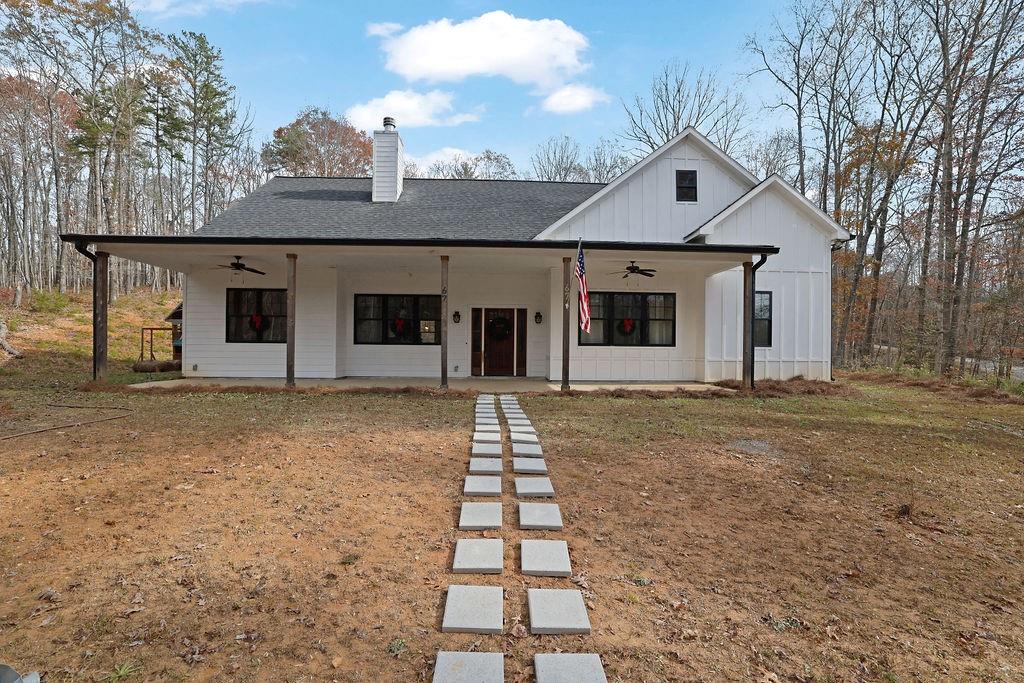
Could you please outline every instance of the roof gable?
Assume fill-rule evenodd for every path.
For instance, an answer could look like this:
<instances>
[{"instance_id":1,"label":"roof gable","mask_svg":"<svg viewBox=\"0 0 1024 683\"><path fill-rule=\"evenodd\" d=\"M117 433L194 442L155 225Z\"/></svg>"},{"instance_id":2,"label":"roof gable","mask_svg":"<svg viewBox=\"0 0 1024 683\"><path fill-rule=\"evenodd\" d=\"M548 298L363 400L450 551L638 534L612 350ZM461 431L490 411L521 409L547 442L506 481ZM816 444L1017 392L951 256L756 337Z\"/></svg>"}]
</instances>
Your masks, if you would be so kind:
<instances>
[{"instance_id":1,"label":"roof gable","mask_svg":"<svg viewBox=\"0 0 1024 683\"><path fill-rule=\"evenodd\" d=\"M842 240L849 239L850 233L841 226L789 183L777 174L773 174L746 193L686 236L684 241L690 241L700 237L710 236L721 223L762 193L774 189L779 190L783 195L814 220L814 224L833 239Z\"/></svg>"},{"instance_id":2,"label":"roof gable","mask_svg":"<svg viewBox=\"0 0 1024 683\"><path fill-rule=\"evenodd\" d=\"M623 173L537 235L535 239L546 239L553 238L556 231L576 218L588 209L624 185L631 179L656 162L677 145L685 140L691 141L711 156L709 157L748 187L754 187L759 181L748 170L691 126L687 126L684 130L635 164Z\"/></svg>"}]
</instances>

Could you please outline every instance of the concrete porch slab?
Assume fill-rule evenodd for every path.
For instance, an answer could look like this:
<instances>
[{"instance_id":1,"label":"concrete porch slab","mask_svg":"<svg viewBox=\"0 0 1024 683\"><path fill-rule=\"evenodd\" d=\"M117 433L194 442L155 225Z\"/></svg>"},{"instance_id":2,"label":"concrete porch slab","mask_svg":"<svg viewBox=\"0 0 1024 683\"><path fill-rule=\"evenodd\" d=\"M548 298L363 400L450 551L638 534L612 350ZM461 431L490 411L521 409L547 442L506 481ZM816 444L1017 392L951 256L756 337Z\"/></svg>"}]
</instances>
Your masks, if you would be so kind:
<instances>
[{"instance_id":1,"label":"concrete porch slab","mask_svg":"<svg viewBox=\"0 0 1024 683\"><path fill-rule=\"evenodd\" d=\"M296 378L296 387L300 389L352 390L369 389L416 389L438 391L438 378L416 377L353 377L349 378ZM263 377L233 378L191 377L180 379L159 380L128 385L129 388L149 389L154 388L213 387L247 389L281 389L285 387L285 379ZM449 389L455 391L498 391L506 389L522 392L559 392L561 383L539 378L450 378ZM572 390L581 392L620 389L644 391L722 391L728 393L732 391L713 385L694 382L576 382L571 385Z\"/></svg>"}]
</instances>

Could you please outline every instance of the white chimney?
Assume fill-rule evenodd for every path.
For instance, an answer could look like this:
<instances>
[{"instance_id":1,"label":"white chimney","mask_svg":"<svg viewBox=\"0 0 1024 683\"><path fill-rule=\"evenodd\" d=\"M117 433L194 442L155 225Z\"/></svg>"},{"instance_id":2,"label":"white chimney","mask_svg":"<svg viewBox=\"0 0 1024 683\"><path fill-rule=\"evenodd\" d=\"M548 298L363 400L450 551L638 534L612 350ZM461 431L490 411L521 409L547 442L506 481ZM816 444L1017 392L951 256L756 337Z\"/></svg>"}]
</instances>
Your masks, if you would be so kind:
<instances>
[{"instance_id":1,"label":"white chimney","mask_svg":"<svg viewBox=\"0 0 1024 683\"><path fill-rule=\"evenodd\" d=\"M397 202L403 190L404 162L404 147L402 139L396 129L394 119L389 116L383 119L383 130L374 130L372 193L372 202Z\"/></svg>"}]
</instances>

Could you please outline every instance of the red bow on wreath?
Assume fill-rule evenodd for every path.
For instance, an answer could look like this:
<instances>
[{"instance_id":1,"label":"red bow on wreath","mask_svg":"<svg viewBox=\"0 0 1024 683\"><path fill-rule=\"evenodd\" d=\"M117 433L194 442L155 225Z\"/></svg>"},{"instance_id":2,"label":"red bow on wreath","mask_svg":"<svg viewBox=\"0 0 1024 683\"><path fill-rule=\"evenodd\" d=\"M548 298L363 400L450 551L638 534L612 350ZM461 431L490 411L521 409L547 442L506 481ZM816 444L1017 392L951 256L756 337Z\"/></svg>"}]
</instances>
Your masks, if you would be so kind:
<instances>
[{"instance_id":1,"label":"red bow on wreath","mask_svg":"<svg viewBox=\"0 0 1024 683\"><path fill-rule=\"evenodd\" d=\"M253 330L258 331L263 328L264 320L263 316L259 314L252 314L250 317L250 326Z\"/></svg>"},{"instance_id":2,"label":"red bow on wreath","mask_svg":"<svg viewBox=\"0 0 1024 683\"><path fill-rule=\"evenodd\" d=\"M396 334L401 335L404 329L405 324L405 320L401 318L395 318L394 325Z\"/></svg>"},{"instance_id":3,"label":"red bow on wreath","mask_svg":"<svg viewBox=\"0 0 1024 683\"><path fill-rule=\"evenodd\" d=\"M631 318L626 318L622 321L623 325L623 329L624 333L628 335L632 333L635 327L635 320Z\"/></svg>"}]
</instances>

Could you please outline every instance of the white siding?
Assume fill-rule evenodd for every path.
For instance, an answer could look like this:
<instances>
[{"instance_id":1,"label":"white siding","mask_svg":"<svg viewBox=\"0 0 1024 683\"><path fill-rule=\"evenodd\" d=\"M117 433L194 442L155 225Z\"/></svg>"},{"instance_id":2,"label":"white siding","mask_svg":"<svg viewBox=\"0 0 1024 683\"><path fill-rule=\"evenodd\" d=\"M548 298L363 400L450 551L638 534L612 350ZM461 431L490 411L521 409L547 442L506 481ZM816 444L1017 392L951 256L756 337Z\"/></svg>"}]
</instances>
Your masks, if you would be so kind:
<instances>
[{"instance_id":1,"label":"white siding","mask_svg":"<svg viewBox=\"0 0 1024 683\"><path fill-rule=\"evenodd\" d=\"M507 272L501 273L466 270L453 257L449 274L449 373L451 377L467 377L471 375L471 308L527 308L527 376L543 378L548 366L548 332L549 324L547 279L536 271ZM346 360L339 370L340 376L385 376L440 377L440 346L354 344L353 306L355 294L438 294L440 290L440 267L435 271L392 272L384 279L380 274L350 273L343 278L341 301L345 322L339 327L344 350L338 352ZM456 311L460 311L461 323L453 324L450 315ZM544 319L540 325L534 322L534 316L540 310Z\"/></svg>"},{"instance_id":2,"label":"white siding","mask_svg":"<svg viewBox=\"0 0 1024 683\"><path fill-rule=\"evenodd\" d=\"M656 159L548 236L552 239L583 239L587 241L624 241L681 242L683 238L750 189L752 185L716 160L699 144L690 139L684 139L666 150ZM698 199L697 203L675 202L675 170L698 170Z\"/></svg>"},{"instance_id":3,"label":"white siding","mask_svg":"<svg viewBox=\"0 0 1024 683\"><path fill-rule=\"evenodd\" d=\"M285 377L286 344L226 343L226 288L233 287L286 288L285 268L271 269L265 277L253 274L240 275L224 269L199 270L186 277L187 294L184 309L183 374L188 377ZM297 273L296 345L296 376L311 378L335 377L336 357L336 271L325 267L304 267L300 260Z\"/></svg>"},{"instance_id":4,"label":"white siding","mask_svg":"<svg viewBox=\"0 0 1024 683\"><path fill-rule=\"evenodd\" d=\"M698 272L672 272L662 269L654 279L630 277L628 281L616 276L610 276L588 270L588 283L591 291L626 291L672 293L676 294L676 346L670 347L578 346L578 294L575 284L570 299L570 381L701 381L704 373L704 275ZM550 306L556 317L550 333L551 353L549 378L560 379L562 358L561 318L562 298L562 271L556 268L550 271Z\"/></svg>"},{"instance_id":5,"label":"white siding","mask_svg":"<svg viewBox=\"0 0 1024 683\"><path fill-rule=\"evenodd\" d=\"M725 219L706 242L716 244L769 244L780 247L780 254L772 255L756 275L756 290L773 292L773 338L771 348L755 348L755 373L758 378L786 379L799 375L812 379L830 379L831 263L830 239L809 215L781 190L769 188ZM707 342L706 380L740 379L742 370L742 269L734 269L708 278L706 290Z\"/></svg>"}]
</instances>

